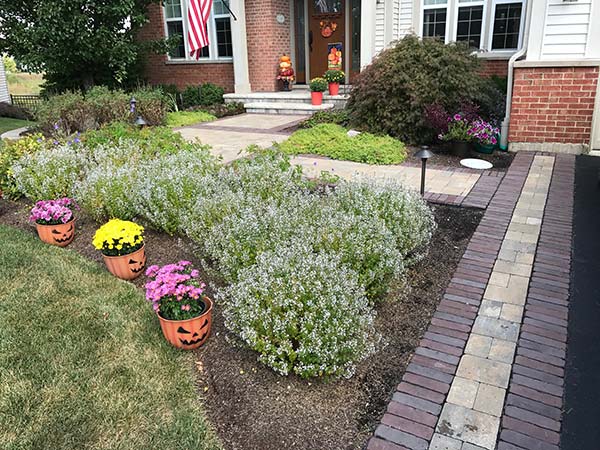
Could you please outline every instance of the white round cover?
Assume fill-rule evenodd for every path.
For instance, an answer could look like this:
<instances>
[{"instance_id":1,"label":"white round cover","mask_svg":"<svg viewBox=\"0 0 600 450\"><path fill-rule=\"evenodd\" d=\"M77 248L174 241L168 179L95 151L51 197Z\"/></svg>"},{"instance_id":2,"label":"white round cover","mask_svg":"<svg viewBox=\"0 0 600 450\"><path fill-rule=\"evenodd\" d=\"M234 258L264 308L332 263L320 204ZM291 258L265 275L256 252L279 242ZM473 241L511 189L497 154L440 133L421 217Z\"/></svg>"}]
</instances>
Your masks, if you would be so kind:
<instances>
[{"instance_id":1,"label":"white round cover","mask_svg":"<svg viewBox=\"0 0 600 450\"><path fill-rule=\"evenodd\" d=\"M493 165L489 162L484 160L472 158L467 158L469 159L464 159L460 161L461 165L468 168L484 170L493 168Z\"/></svg>"}]
</instances>

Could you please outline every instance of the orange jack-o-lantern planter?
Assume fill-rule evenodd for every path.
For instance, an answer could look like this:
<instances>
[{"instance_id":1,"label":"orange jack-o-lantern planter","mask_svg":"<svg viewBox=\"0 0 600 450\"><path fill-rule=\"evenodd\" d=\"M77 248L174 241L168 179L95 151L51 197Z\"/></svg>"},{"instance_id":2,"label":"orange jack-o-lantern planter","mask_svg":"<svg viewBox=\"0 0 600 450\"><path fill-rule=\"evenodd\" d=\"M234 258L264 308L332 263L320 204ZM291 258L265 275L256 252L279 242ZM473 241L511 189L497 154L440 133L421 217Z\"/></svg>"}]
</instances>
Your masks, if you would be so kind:
<instances>
[{"instance_id":1,"label":"orange jack-o-lantern planter","mask_svg":"<svg viewBox=\"0 0 600 450\"><path fill-rule=\"evenodd\" d=\"M212 322L212 309L213 303L207 296L202 299L205 303L206 307L202 315L191 319L183 320L168 320L161 317L159 313L157 314L163 334L168 342L174 346L186 350L191 350L196 349L203 345L207 339L210 333Z\"/></svg>"},{"instance_id":2,"label":"orange jack-o-lantern planter","mask_svg":"<svg viewBox=\"0 0 600 450\"><path fill-rule=\"evenodd\" d=\"M65 247L73 241L75 230L75 220L73 219L64 224L48 225L40 224L36 223L36 227L39 238L45 243L61 247Z\"/></svg>"},{"instance_id":3,"label":"orange jack-o-lantern planter","mask_svg":"<svg viewBox=\"0 0 600 450\"><path fill-rule=\"evenodd\" d=\"M105 263L109 271L115 276L124 280L133 280L143 273L146 263L145 245L144 244L141 248L134 252L126 255L118 256L109 256L103 255Z\"/></svg>"}]
</instances>

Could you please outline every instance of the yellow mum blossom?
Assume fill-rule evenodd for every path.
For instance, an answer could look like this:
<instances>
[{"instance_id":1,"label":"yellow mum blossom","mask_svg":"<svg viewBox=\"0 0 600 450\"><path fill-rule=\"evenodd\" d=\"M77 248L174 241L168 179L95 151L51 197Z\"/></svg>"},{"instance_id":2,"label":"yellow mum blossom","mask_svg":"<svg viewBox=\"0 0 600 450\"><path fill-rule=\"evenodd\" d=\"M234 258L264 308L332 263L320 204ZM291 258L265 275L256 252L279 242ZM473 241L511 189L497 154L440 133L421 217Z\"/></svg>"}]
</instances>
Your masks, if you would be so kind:
<instances>
[{"instance_id":1,"label":"yellow mum blossom","mask_svg":"<svg viewBox=\"0 0 600 450\"><path fill-rule=\"evenodd\" d=\"M133 222L120 220L121 219L113 219L100 227L96 232L92 242L94 246L98 251L107 246L112 249L115 244L117 249L121 249L125 243L133 246L142 242L143 242L143 237L144 227L141 226Z\"/></svg>"}]
</instances>

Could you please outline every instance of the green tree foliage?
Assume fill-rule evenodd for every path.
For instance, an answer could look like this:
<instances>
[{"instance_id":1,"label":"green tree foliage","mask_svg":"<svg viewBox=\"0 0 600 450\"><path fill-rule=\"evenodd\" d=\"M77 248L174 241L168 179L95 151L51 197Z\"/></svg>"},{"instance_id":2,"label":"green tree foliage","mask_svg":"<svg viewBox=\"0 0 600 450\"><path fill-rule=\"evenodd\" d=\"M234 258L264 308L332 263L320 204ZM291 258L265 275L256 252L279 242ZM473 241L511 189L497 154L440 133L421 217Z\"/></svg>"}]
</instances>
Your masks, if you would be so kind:
<instances>
[{"instance_id":1,"label":"green tree foliage","mask_svg":"<svg viewBox=\"0 0 600 450\"><path fill-rule=\"evenodd\" d=\"M120 85L134 78L140 67L140 58L145 47L160 47L161 41L149 44L137 42L135 38L137 31L147 22L146 7L157 0L0 0L0 51L10 54L31 71L45 73L46 89L61 91L69 89L87 89L95 85L104 84L112 87Z\"/></svg>"}]
</instances>

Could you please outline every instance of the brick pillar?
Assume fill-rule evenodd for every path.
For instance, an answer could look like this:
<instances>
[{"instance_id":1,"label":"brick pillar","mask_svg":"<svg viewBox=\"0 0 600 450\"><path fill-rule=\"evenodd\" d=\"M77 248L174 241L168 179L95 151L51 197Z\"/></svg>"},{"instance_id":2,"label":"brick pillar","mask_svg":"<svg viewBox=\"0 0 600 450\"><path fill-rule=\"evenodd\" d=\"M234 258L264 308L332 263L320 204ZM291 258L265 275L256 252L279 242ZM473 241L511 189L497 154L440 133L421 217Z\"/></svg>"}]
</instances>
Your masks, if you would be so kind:
<instances>
[{"instance_id":1,"label":"brick pillar","mask_svg":"<svg viewBox=\"0 0 600 450\"><path fill-rule=\"evenodd\" d=\"M290 55L291 30L290 15L290 0L246 0L245 4L246 12L246 22L250 83L253 91L274 91L277 87L277 69L280 56L284 54ZM276 16L282 14L285 18L283 25L276 21Z\"/></svg>"},{"instance_id":2,"label":"brick pillar","mask_svg":"<svg viewBox=\"0 0 600 450\"><path fill-rule=\"evenodd\" d=\"M596 67L529 67L515 68L513 96L509 129L509 140L511 144L511 150L527 149L534 150L580 152L590 141L594 105L600 68Z\"/></svg>"}]
</instances>

